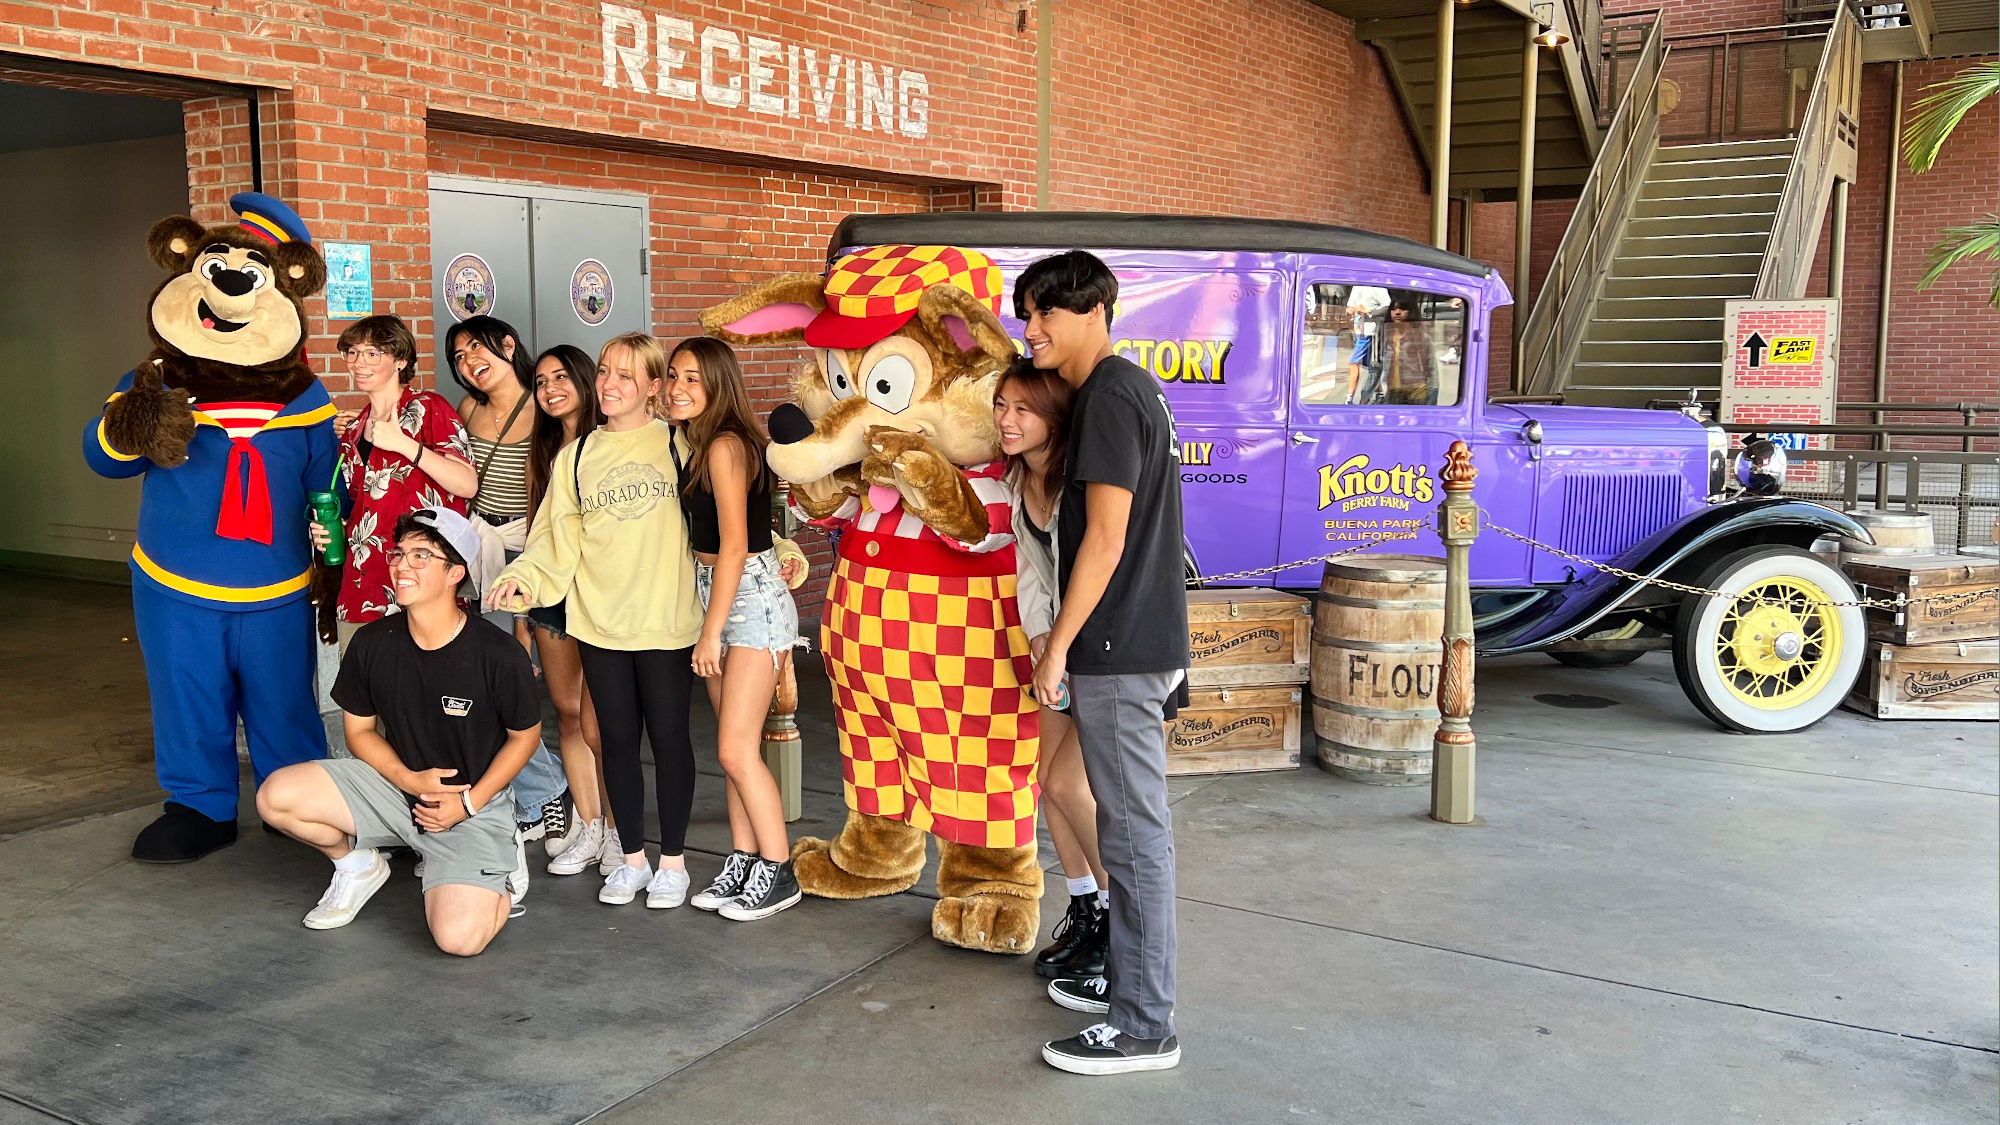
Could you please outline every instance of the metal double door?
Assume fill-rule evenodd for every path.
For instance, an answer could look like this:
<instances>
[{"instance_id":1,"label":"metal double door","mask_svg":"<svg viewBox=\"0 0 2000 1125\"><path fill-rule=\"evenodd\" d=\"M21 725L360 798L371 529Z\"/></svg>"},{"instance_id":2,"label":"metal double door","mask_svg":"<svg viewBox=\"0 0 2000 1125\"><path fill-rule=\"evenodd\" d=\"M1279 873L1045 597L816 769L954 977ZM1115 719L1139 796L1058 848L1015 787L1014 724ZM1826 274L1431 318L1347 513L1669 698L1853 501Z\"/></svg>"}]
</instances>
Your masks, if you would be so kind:
<instances>
[{"instance_id":1,"label":"metal double door","mask_svg":"<svg viewBox=\"0 0 2000 1125\"><path fill-rule=\"evenodd\" d=\"M441 386L453 370L444 345L450 326L476 315L495 316L513 326L533 354L564 343L578 346L594 360L604 342L621 333L651 331L651 299L647 277L648 215L644 197L574 192L474 181L433 179L430 195L434 324Z\"/></svg>"}]
</instances>

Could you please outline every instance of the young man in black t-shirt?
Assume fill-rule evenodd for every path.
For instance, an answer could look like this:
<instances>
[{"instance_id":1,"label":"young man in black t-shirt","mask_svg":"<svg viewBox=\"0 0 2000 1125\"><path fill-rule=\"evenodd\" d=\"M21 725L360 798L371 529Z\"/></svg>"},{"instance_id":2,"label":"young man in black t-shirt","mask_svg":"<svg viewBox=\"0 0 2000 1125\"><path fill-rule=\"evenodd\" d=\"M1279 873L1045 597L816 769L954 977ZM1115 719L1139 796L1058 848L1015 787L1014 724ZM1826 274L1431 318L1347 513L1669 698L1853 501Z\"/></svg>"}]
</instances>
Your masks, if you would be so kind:
<instances>
[{"instance_id":1,"label":"young man in black t-shirt","mask_svg":"<svg viewBox=\"0 0 2000 1125\"><path fill-rule=\"evenodd\" d=\"M464 515L429 507L399 519L388 559L400 612L363 626L348 647L331 695L343 711L347 745L355 757L305 763L272 773L258 793L258 810L266 823L321 850L336 866L332 884L303 924L317 930L345 926L389 876L386 847L411 846L422 858L425 913L433 939L445 953L469 957L481 953L511 915L510 884L525 886L525 857L514 818L510 784L540 743L541 716L532 667L519 643L497 627L463 612L454 598L479 539Z\"/></svg>"},{"instance_id":2,"label":"young man in black t-shirt","mask_svg":"<svg viewBox=\"0 0 2000 1125\"><path fill-rule=\"evenodd\" d=\"M1173 1068L1181 1056L1173 1028L1176 959L1174 853L1166 791L1165 708L1189 666L1178 441L1170 409L1156 382L1137 366L1113 354L1109 334L1118 281L1102 261L1084 251L1070 251L1032 264L1015 283L1015 303L1035 367L1058 372L1077 392L1071 414L1066 483L1057 527L1062 605L1034 674L1037 698L1055 698L1066 675L1085 768L1098 804L1099 849L1109 881L1110 936L1104 977L1052 980L1050 998L1071 1010L1106 1013L1106 1020L1074 1037L1045 1044L1044 1059L1060 1069L1088 1075Z\"/></svg>"}]
</instances>

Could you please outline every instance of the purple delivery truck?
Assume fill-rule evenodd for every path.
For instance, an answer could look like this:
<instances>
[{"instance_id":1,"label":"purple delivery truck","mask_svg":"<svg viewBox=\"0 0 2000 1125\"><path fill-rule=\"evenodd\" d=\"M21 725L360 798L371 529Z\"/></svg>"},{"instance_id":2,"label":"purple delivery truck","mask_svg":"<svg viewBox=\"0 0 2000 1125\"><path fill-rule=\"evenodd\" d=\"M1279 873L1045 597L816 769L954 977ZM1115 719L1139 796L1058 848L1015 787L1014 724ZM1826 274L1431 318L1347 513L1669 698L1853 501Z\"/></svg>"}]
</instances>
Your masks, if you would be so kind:
<instances>
[{"instance_id":1,"label":"purple delivery truck","mask_svg":"<svg viewBox=\"0 0 2000 1125\"><path fill-rule=\"evenodd\" d=\"M1860 610L1824 604L1855 597L1846 577L1807 548L1830 532L1869 538L1851 519L1818 504L1771 495L1782 482L1782 458L1760 441L1733 455L1726 435L1693 412L1488 402L1486 383L1493 311L1512 300L1494 270L1463 257L1400 238L1308 223L1153 215L1014 212L852 216L837 228L828 258L877 244L946 244L983 251L1012 279L1031 261L1057 250L1083 247L1103 258L1121 280L1111 332L1115 349L1159 379L1179 425L1190 581L1310 559L1360 544L1395 553L1443 554L1433 524L1446 448L1457 438L1470 444L1479 476L1475 496L1492 523L1620 571L1727 591L1734 597L1700 597L1610 574L1486 529L1470 556L1479 651L1497 655L1544 649L1567 664L1617 665L1667 643L1687 697L1726 730L1790 732L1820 719L1845 697L1862 664L1864 632ZM1315 561L1237 583L1315 589L1322 566Z\"/></svg>"}]
</instances>

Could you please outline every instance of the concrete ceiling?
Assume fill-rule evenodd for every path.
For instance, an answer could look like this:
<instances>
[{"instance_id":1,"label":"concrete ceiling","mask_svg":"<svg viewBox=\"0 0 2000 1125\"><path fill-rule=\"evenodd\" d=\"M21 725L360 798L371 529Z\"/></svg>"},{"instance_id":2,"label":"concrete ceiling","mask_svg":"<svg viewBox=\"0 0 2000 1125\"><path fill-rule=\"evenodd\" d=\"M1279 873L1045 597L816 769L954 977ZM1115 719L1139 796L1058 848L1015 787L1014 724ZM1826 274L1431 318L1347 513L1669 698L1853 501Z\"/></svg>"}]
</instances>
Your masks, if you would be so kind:
<instances>
[{"instance_id":1,"label":"concrete ceiling","mask_svg":"<svg viewBox=\"0 0 2000 1125\"><path fill-rule=\"evenodd\" d=\"M183 110L180 102L110 94L78 92L53 88L0 82L0 153L180 134L184 128Z\"/></svg>"}]
</instances>

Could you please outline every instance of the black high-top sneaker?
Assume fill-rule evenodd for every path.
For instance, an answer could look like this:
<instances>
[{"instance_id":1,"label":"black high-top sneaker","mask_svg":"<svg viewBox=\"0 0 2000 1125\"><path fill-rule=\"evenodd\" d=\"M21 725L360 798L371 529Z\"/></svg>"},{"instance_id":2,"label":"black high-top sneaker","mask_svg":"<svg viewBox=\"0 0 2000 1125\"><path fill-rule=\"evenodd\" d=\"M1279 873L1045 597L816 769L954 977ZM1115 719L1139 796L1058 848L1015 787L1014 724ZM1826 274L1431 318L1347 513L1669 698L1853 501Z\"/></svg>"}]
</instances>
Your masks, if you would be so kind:
<instances>
[{"instance_id":1,"label":"black high-top sneaker","mask_svg":"<svg viewBox=\"0 0 2000 1125\"><path fill-rule=\"evenodd\" d=\"M1091 942L1093 930L1099 927L1099 911L1094 893L1073 896L1065 914L1054 927L1052 944L1035 955L1034 970L1038 976L1046 978L1099 975L1095 973L1071 970L1070 961Z\"/></svg>"},{"instance_id":2,"label":"black high-top sneaker","mask_svg":"<svg viewBox=\"0 0 2000 1125\"><path fill-rule=\"evenodd\" d=\"M794 874L792 860L774 862L757 858L752 864L740 896L718 908L720 916L735 921L748 921L767 918L801 901L802 893Z\"/></svg>"}]
</instances>

